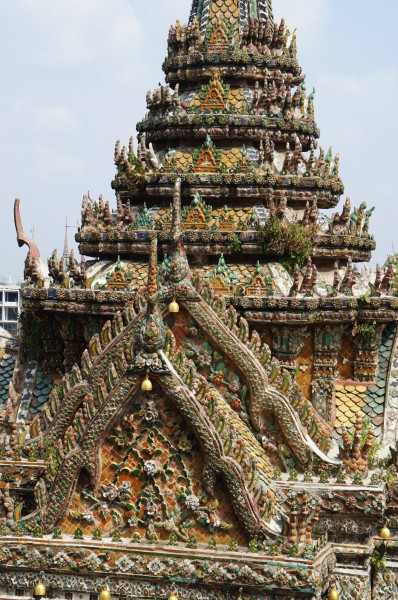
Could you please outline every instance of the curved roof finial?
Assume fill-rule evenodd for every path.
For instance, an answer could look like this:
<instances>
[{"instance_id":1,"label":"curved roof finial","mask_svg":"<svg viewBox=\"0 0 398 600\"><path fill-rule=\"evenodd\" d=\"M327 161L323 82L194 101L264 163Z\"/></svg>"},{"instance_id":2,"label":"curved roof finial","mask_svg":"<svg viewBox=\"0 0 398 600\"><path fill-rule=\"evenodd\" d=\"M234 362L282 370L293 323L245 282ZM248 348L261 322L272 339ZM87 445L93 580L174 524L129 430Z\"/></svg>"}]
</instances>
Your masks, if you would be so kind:
<instances>
[{"instance_id":1,"label":"curved roof finial","mask_svg":"<svg viewBox=\"0 0 398 600\"><path fill-rule=\"evenodd\" d=\"M40 262L41 256L39 249L34 240L27 236L23 228L22 222L20 214L20 199L15 199L14 208L14 220L17 236L17 240L19 247L23 247L23 245L28 245L30 255L36 260Z\"/></svg>"}]
</instances>

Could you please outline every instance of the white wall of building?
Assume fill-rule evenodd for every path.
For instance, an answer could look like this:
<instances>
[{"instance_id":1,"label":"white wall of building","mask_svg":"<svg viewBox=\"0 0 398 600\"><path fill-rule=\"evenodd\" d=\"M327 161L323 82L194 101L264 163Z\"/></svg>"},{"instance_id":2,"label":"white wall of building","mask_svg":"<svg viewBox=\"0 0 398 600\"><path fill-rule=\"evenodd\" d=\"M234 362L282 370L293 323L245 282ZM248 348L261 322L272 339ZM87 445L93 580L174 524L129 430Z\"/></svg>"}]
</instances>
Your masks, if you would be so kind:
<instances>
[{"instance_id":1,"label":"white wall of building","mask_svg":"<svg viewBox=\"0 0 398 600\"><path fill-rule=\"evenodd\" d=\"M16 332L18 318L20 310L20 287L15 285L0 284L0 327L12 333Z\"/></svg>"}]
</instances>

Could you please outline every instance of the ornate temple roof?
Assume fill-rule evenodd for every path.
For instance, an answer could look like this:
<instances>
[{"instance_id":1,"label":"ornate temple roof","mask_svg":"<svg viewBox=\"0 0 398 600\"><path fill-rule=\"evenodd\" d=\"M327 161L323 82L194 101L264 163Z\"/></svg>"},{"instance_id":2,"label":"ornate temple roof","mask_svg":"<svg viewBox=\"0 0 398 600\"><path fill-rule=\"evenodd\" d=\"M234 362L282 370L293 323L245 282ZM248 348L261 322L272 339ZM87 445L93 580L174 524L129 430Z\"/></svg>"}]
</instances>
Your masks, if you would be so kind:
<instances>
[{"instance_id":1,"label":"ornate temple roof","mask_svg":"<svg viewBox=\"0 0 398 600\"><path fill-rule=\"evenodd\" d=\"M320 133L314 119L314 91L309 93L296 56L296 34L274 21L271 0L194 0L188 24L171 27L165 64L166 83L147 93L147 113L138 125L138 147L116 145L115 207L103 199L83 198L81 226L76 237L82 258L66 248L60 258L55 250L46 266L35 242L24 233L16 200L15 215L18 243L29 247L25 268L21 352L0 354L0 587L26 586L40 573L53 588L96 594L106 582L122 597L167 597L165 585L179 586L182 598L232 600L244 589L246 598L324 598L337 579L344 598L367 597L376 577L375 534L390 510L397 531L396 487L389 487L397 472L384 461L374 472L374 453L383 435L396 441L398 362L398 299L390 295L395 265L360 272L355 263L368 260L375 245L368 226L373 211L363 203L354 208L349 198L332 214L344 190L339 172L340 156L318 147Z\"/></svg>"},{"instance_id":2,"label":"ornate temple roof","mask_svg":"<svg viewBox=\"0 0 398 600\"><path fill-rule=\"evenodd\" d=\"M315 121L315 90L308 89L297 56L296 34L283 21L275 23L271 0L199 0L193 2L188 26L177 22L169 31L168 54L163 65L167 83L147 92L147 113L138 124L138 148L132 137L127 148L117 142L115 150L116 176L112 184L117 196L115 207L101 196L97 201L84 195L81 226L76 236L81 255L100 260L102 266L120 261L137 266L136 281L141 281L139 273L148 257L151 237L156 234L164 257L169 252L170 202L177 177L181 179L184 240L192 271L201 270L207 275L216 267L222 255L227 265L248 280L258 266L263 271L273 270L271 264L282 263L293 283L289 291L283 288L282 296L300 289L316 296L346 294L365 295L367 283L360 275L354 264L368 261L376 244L369 230L373 209L362 203L356 208L348 197L342 207L334 212L344 190L340 175L340 156L319 146L320 132ZM90 266L90 274L75 256L59 258L54 251L46 273L35 247L29 242L32 249L25 265L34 281L52 280L50 287L69 286L89 289L103 267ZM392 278L391 269L381 270L368 283L382 293L388 292ZM312 261L312 280L309 274L307 259ZM18 206L15 221L21 230Z\"/></svg>"}]
</instances>

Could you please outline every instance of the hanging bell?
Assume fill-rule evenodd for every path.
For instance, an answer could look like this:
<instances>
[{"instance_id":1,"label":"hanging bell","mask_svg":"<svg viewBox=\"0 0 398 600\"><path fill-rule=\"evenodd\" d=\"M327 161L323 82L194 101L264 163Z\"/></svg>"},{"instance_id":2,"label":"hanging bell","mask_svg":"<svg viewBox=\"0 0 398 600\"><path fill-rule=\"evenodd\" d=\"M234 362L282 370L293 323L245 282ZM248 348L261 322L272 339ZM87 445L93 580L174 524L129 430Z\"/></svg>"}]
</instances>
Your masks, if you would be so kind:
<instances>
[{"instance_id":1,"label":"hanging bell","mask_svg":"<svg viewBox=\"0 0 398 600\"><path fill-rule=\"evenodd\" d=\"M339 595L338 591L334 588L332 588L329 592L328 596L328 600L339 600Z\"/></svg>"},{"instance_id":2,"label":"hanging bell","mask_svg":"<svg viewBox=\"0 0 398 600\"><path fill-rule=\"evenodd\" d=\"M111 600L111 595L109 590L108 587L105 586L101 591L99 595L99 600Z\"/></svg>"},{"instance_id":3,"label":"hanging bell","mask_svg":"<svg viewBox=\"0 0 398 600\"><path fill-rule=\"evenodd\" d=\"M382 538L384 540L390 540L391 538L391 534L390 530L387 525L387 522L382 529L380 531L380 538Z\"/></svg>"},{"instance_id":4,"label":"hanging bell","mask_svg":"<svg viewBox=\"0 0 398 600\"><path fill-rule=\"evenodd\" d=\"M145 392L149 392L152 391L153 387L153 385L150 379L149 378L148 374L147 374L141 385L141 390Z\"/></svg>"},{"instance_id":5,"label":"hanging bell","mask_svg":"<svg viewBox=\"0 0 398 600\"><path fill-rule=\"evenodd\" d=\"M35 594L33 594L35 598L45 598L46 596L46 589L43 583L41 581L35 586L34 593Z\"/></svg>"},{"instance_id":6,"label":"hanging bell","mask_svg":"<svg viewBox=\"0 0 398 600\"><path fill-rule=\"evenodd\" d=\"M168 308L169 312L174 314L179 313L180 308L175 298L174 298L172 302L170 303Z\"/></svg>"}]
</instances>

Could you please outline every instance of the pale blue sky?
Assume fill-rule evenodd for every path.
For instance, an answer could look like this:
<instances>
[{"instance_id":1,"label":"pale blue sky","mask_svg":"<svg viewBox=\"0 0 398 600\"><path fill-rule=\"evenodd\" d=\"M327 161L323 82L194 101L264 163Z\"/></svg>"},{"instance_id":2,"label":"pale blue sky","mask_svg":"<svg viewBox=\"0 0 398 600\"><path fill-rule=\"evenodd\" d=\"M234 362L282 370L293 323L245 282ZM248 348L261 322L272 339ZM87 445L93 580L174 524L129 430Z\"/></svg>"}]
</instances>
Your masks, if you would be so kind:
<instances>
[{"instance_id":1,"label":"pale blue sky","mask_svg":"<svg viewBox=\"0 0 398 600\"><path fill-rule=\"evenodd\" d=\"M161 65L165 56L168 27L178 18L186 22L191 0L14 0L0 0L0 35L3 50L0 56L0 275L21 275L26 251L18 249L15 239L12 211L13 198L22 198L22 217L27 232L34 226L36 240L45 258L57 247L62 253L65 217L75 226L80 218L81 196L89 190L93 198L103 193L105 199L114 200L110 182L114 175L113 156L114 142L120 137L125 144L145 110L145 93L163 79ZM376 208L371 227L379 244L372 263L383 261L394 243L398 249L396 172L396 143L398 132L397 0L274 0L274 11L278 17L284 16L291 29L298 28L299 59L307 76L307 86L316 88L316 117L322 133L321 144L340 153L342 177L354 204L364 201Z\"/></svg>"}]
</instances>

